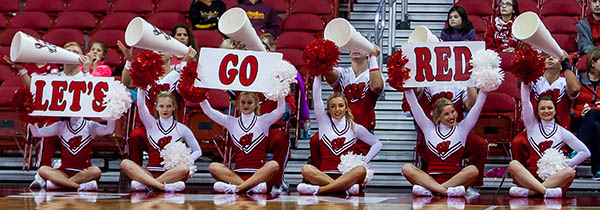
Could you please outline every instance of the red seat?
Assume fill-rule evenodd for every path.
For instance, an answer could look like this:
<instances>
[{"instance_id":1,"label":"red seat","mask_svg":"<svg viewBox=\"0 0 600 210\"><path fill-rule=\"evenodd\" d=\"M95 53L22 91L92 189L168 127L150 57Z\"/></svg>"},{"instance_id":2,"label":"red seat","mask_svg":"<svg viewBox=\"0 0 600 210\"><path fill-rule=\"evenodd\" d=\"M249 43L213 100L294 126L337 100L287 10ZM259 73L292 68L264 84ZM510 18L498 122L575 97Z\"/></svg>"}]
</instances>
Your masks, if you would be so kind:
<instances>
[{"instance_id":1,"label":"red seat","mask_svg":"<svg viewBox=\"0 0 600 210\"><path fill-rule=\"evenodd\" d=\"M3 13L11 13L16 12L20 10L20 0L4 0L0 5L0 12Z\"/></svg>"},{"instance_id":2,"label":"red seat","mask_svg":"<svg viewBox=\"0 0 600 210\"><path fill-rule=\"evenodd\" d=\"M292 4L291 2L291 6L290 10L291 14L302 13L307 13L321 15L331 15L333 12L333 7L328 0L313 0L309 1L303 0L294 0Z\"/></svg>"},{"instance_id":3,"label":"red seat","mask_svg":"<svg viewBox=\"0 0 600 210\"><path fill-rule=\"evenodd\" d=\"M541 10L541 16L545 17L548 16L568 16L576 18L580 18L582 10L580 5L579 4L576 0L546 0L544 4L542 5Z\"/></svg>"},{"instance_id":4,"label":"red seat","mask_svg":"<svg viewBox=\"0 0 600 210\"><path fill-rule=\"evenodd\" d=\"M125 12L144 13L151 13L154 9L154 4L152 0L119 0L114 3L113 7L112 12Z\"/></svg>"},{"instance_id":5,"label":"red seat","mask_svg":"<svg viewBox=\"0 0 600 210\"><path fill-rule=\"evenodd\" d=\"M469 22L470 21L471 21L475 30L477 38L477 40L484 40L485 36L484 38L487 28L487 24L483 17L472 15L468 15Z\"/></svg>"},{"instance_id":6,"label":"red seat","mask_svg":"<svg viewBox=\"0 0 600 210\"><path fill-rule=\"evenodd\" d=\"M225 149L227 144L227 134L226 129L214 122L203 113L201 109L197 109L186 113L185 124L192 130L204 154L209 154L209 156L214 156L226 159ZM213 108L219 110L223 110L227 113L231 113L230 104L230 97L224 90L208 89L208 100ZM193 108L197 108L198 103L185 102Z\"/></svg>"},{"instance_id":7,"label":"red seat","mask_svg":"<svg viewBox=\"0 0 600 210\"><path fill-rule=\"evenodd\" d=\"M299 69L302 66L303 62L302 58L303 50L295 49L278 49L275 51L282 53L283 53L283 59L289 62L297 68Z\"/></svg>"},{"instance_id":8,"label":"red seat","mask_svg":"<svg viewBox=\"0 0 600 210\"><path fill-rule=\"evenodd\" d=\"M147 21L156 27L164 31L171 31L175 25L180 24L186 24L186 18L181 13L171 12L164 12L160 13L156 13L151 16Z\"/></svg>"},{"instance_id":9,"label":"red seat","mask_svg":"<svg viewBox=\"0 0 600 210\"><path fill-rule=\"evenodd\" d=\"M44 12L57 13L65 10L65 4L63 0L28 0L26 1L25 2L24 11L39 11Z\"/></svg>"},{"instance_id":10,"label":"red seat","mask_svg":"<svg viewBox=\"0 0 600 210\"><path fill-rule=\"evenodd\" d=\"M460 6L464 8L466 11L468 15L474 15L482 17L489 17L493 15L493 4L491 1L481 0L474 1L472 0L462 0L455 3L456 6Z\"/></svg>"},{"instance_id":11,"label":"red seat","mask_svg":"<svg viewBox=\"0 0 600 210\"><path fill-rule=\"evenodd\" d=\"M529 11L536 13L540 12L539 11L537 0L518 0L519 8L520 13L523 13Z\"/></svg>"},{"instance_id":12,"label":"red seat","mask_svg":"<svg viewBox=\"0 0 600 210\"><path fill-rule=\"evenodd\" d=\"M97 24L97 20L96 20L95 16L88 12L78 11L69 11L65 12L60 12L55 20L55 24L54 28L71 28L83 30L91 30L95 28Z\"/></svg>"},{"instance_id":13,"label":"red seat","mask_svg":"<svg viewBox=\"0 0 600 210\"><path fill-rule=\"evenodd\" d=\"M224 4L225 2L226 8L227 9L229 9L237 5L238 5L238 4L237 0L223 0Z\"/></svg>"},{"instance_id":14,"label":"red seat","mask_svg":"<svg viewBox=\"0 0 600 210\"><path fill-rule=\"evenodd\" d=\"M85 46L85 40L84 35L80 30L74 29L68 29L64 28L62 29L55 29L50 31L44 36L44 40L48 42L62 47L65 44L72 41L76 42L82 46Z\"/></svg>"},{"instance_id":15,"label":"red seat","mask_svg":"<svg viewBox=\"0 0 600 210\"><path fill-rule=\"evenodd\" d=\"M113 29L124 30L128 27L127 26L132 19L139 16L134 13L130 12L120 12L118 13L112 13L107 15L102 19L100 28L104 30L105 29Z\"/></svg>"},{"instance_id":16,"label":"red seat","mask_svg":"<svg viewBox=\"0 0 600 210\"><path fill-rule=\"evenodd\" d=\"M2 83L1 87L23 87L23 83L22 82L21 77L17 76L13 76L11 77L10 77ZM0 94L0 95L4 95L2 94Z\"/></svg>"},{"instance_id":17,"label":"red seat","mask_svg":"<svg viewBox=\"0 0 600 210\"><path fill-rule=\"evenodd\" d=\"M156 5L156 11L157 13L162 12L169 12L186 13L186 14L189 12L190 6L194 0L181 0L177 1L169 0L158 0L157 4Z\"/></svg>"},{"instance_id":18,"label":"red seat","mask_svg":"<svg viewBox=\"0 0 600 210\"><path fill-rule=\"evenodd\" d=\"M100 41L104 42L107 48L117 48L117 40L119 40L123 43L125 43L124 38L124 34L126 33L122 30L99 30L92 35L89 41L89 43L91 43L95 41Z\"/></svg>"},{"instance_id":19,"label":"red seat","mask_svg":"<svg viewBox=\"0 0 600 210\"><path fill-rule=\"evenodd\" d=\"M0 28L2 28L2 29L6 27L6 22L7 24L5 16L2 14L0 14Z\"/></svg>"},{"instance_id":20,"label":"red seat","mask_svg":"<svg viewBox=\"0 0 600 210\"><path fill-rule=\"evenodd\" d=\"M510 142L516 134L515 128L515 124L517 116L517 105L515 99L508 95L503 93L490 92L488 95L481 114L480 115L478 122L473 129L473 133L485 139L490 143L495 144L501 144L506 145L510 143Z\"/></svg>"},{"instance_id":21,"label":"red seat","mask_svg":"<svg viewBox=\"0 0 600 210\"><path fill-rule=\"evenodd\" d=\"M199 48L203 47L207 47L218 48L224 39L222 35L218 32L210 30L195 30L192 32L196 40L197 44Z\"/></svg>"},{"instance_id":22,"label":"red seat","mask_svg":"<svg viewBox=\"0 0 600 210\"><path fill-rule=\"evenodd\" d=\"M118 47L117 49L113 48L108 48L106 57L104 59L104 64L109 66L114 67L120 64L122 59L121 56L120 52L118 51Z\"/></svg>"},{"instance_id":23,"label":"red seat","mask_svg":"<svg viewBox=\"0 0 600 210\"><path fill-rule=\"evenodd\" d=\"M277 49L282 49L286 48L297 49L303 50L310 42L316 39L316 37L312 34L307 32L291 31L286 31L279 35L277 39Z\"/></svg>"},{"instance_id":24,"label":"red seat","mask_svg":"<svg viewBox=\"0 0 600 210\"><path fill-rule=\"evenodd\" d=\"M325 26L325 22L321 18L314 14L293 14L286 17L284 21L283 27L283 31L300 31L319 32L323 30Z\"/></svg>"},{"instance_id":25,"label":"red seat","mask_svg":"<svg viewBox=\"0 0 600 210\"><path fill-rule=\"evenodd\" d=\"M10 23L11 28L27 28L37 30L47 30L51 25L51 20L49 16L44 12L32 11L21 11L16 14L11 20L11 25Z\"/></svg>"},{"instance_id":26,"label":"red seat","mask_svg":"<svg viewBox=\"0 0 600 210\"><path fill-rule=\"evenodd\" d=\"M288 6L285 0L263 0L263 3L270 6L274 8L277 13L287 13L288 7Z\"/></svg>"},{"instance_id":27,"label":"red seat","mask_svg":"<svg viewBox=\"0 0 600 210\"><path fill-rule=\"evenodd\" d=\"M0 86L0 95L0 107L6 107L11 106L12 97L19 88L22 88L19 86ZM13 118L13 120L16 120L16 118Z\"/></svg>"},{"instance_id":28,"label":"red seat","mask_svg":"<svg viewBox=\"0 0 600 210\"><path fill-rule=\"evenodd\" d=\"M579 73L586 72L587 70L587 54L584 54L584 55L580 57L578 61L577 60L576 68L578 72Z\"/></svg>"},{"instance_id":29,"label":"red seat","mask_svg":"<svg viewBox=\"0 0 600 210\"><path fill-rule=\"evenodd\" d=\"M0 65L0 83L5 81L14 76L10 67L5 65Z\"/></svg>"},{"instance_id":30,"label":"red seat","mask_svg":"<svg viewBox=\"0 0 600 210\"><path fill-rule=\"evenodd\" d=\"M548 0L542 5L541 12L542 19L546 27L561 47L564 50L570 53L577 52L577 46L576 39L578 34L576 24L581 14L581 8L575 0Z\"/></svg>"},{"instance_id":31,"label":"red seat","mask_svg":"<svg viewBox=\"0 0 600 210\"><path fill-rule=\"evenodd\" d=\"M108 1L104 0L92 0L94 1L86 0L70 0L69 5L67 9L70 11L81 11L93 13L98 13L105 14L107 13L109 9L109 5Z\"/></svg>"},{"instance_id":32,"label":"red seat","mask_svg":"<svg viewBox=\"0 0 600 210\"><path fill-rule=\"evenodd\" d=\"M0 32L0 46L10 46L15 33L19 31L21 31L34 37L39 38L40 38L40 35L35 31L31 29L25 28L9 28L11 29L7 29L4 31Z\"/></svg>"},{"instance_id":33,"label":"red seat","mask_svg":"<svg viewBox=\"0 0 600 210\"><path fill-rule=\"evenodd\" d=\"M10 56L10 47L6 46L0 46L0 65L10 65L2 58L5 56L11 57Z\"/></svg>"}]
</instances>

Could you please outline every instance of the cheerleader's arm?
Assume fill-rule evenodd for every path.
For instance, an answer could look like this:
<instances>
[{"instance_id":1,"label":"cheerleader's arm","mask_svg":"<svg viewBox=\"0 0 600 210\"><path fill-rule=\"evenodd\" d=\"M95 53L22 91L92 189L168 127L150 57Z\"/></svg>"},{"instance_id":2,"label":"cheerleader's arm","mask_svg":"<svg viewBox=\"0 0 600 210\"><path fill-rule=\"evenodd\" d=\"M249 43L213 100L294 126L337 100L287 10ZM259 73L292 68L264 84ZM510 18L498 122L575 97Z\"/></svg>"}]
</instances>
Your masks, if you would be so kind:
<instances>
[{"instance_id":1,"label":"cheerleader's arm","mask_svg":"<svg viewBox=\"0 0 600 210\"><path fill-rule=\"evenodd\" d=\"M95 136L103 136L113 134L115 129L115 120L108 120L106 125L101 124L97 122L90 122L90 125Z\"/></svg>"},{"instance_id":2,"label":"cheerleader's arm","mask_svg":"<svg viewBox=\"0 0 600 210\"><path fill-rule=\"evenodd\" d=\"M264 126L267 131L269 127L280 119L281 119L282 115L284 114L286 105L285 102L285 98L279 98L281 99L277 100L277 105L276 109L269 113L266 113L260 117L265 119L263 127Z\"/></svg>"},{"instance_id":3,"label":"cheerleader's arm","mask_svg":"<svg viewBox=\"0 0 600 210\"><path fill-rule=\"evenodd\" d=\"M317 122L317 124L321 124L326 122L329 120L325 111L325 107L323 103L322 97L322 93L321 84L322 83L321 76L316 76L315 78L314 76L313 87L313 97L314 111Z\"/></svg>"},{"instance_id":4,"label":"cheerleader's arm","mask_svg":"<svg viewBox=\"0 0 600 210\"><path fill-rule=\"evenodd\" d=\"M33 137L47 137L59 135L59 134L62 129L63 122L59 120L59 122L54 123L51 125L40 128L35 124L29 124L29 128Z\"/></svg>"},{"instance_id":5,"label":"cheerleader's arm","mask_svg":"<svg viewBox=\"0 0 600 210\"><path fill-rule=\"evenodd\" d=\"M568 166L573 168L577 165L589 158L591 154L589 150L584 143L581 142L577 137L567 130L562 127L560 127L561 131L561 135L564 142L577 153L573 158L568 160L567 163Z\"/></svg>"},{"instance_id":6,"label":"cheerleader's arm","mask_svg":"<svg viewBox=\"0 0 600 210\"><path fill-rule=\"evenodd\" d=\"M218 124L228 129L230 128L230 123L235 122L237 121L232 117L228 115L226 115L212 108L209 103L208 100L205 100L201 102L200 103L201 108L206 115L212 120Z\"/></svg>"},{"instance_id":7,"label":"cheerleader's arm","mask_svg":"<svg viewBox=\"0 0 600 210\"><path fill-rule=\"evenodd\" d=\"M138 87L137 92L136 104L138 108L138 113L143 124L146 129L150 128L155 122L156 118L150 114L150 112L145 102L146 98L144 95L144 90Z\"/></svg>"},{"instance_id":8,"label":"cheerleader's arm","mask_svg":"<svg viewBox=\"0 0 600 210\"><path fill-rule=\"evenodd\" d=\"M525 127L529 129L533 125L537 125L536 121L537 121L535 116L533 107L531 103L530 98L531 86L527 85L522 82L521 85L521 91L522 111L522 117Z\"/></svg>"},{"instance_id":9,"label":"cheerleader's arm","mask_svg":"<svg viewBox=\"0 0 600 210\"><path fill-rule=\"evenodd\" d=\"M192 150L192 152L190 156L193 161L197 160L201 155L202 157L202 152L200 147L192 131L186 126L184 124L178 123L182 129L183 137L185 141L187 146Z\"/></svg>"},{"instance_id":10,"label":"cheerleader's arm","mask_svg":"<svg viewBox=\"0 0 600 210\"><path fill-rule=\"evenodd\" d=\"M413 90L405 90L404 92L404 96L409 105L412 112L412 114L415 120L420 128L425 131L431 130L435 127L433 123L425 114L422 108L419 104L417 100L416 96Z\"/></svg>"},{"instance_id":11,"label":"cheerleader's arm","mask_svg":"<svg viewBox=\"0 0 600 210\"><path fill-rule=\"evenodd\" d=\"M382 147L382 143L377 139L377 137L370 133L367 129L362 126L358 124L354 124L355 128L354 128L357 133L357 137L362 141L370 145L371 146L369 151L365 157L365 162L370 162L380 151Z\"/></svg>"}]
</instances>

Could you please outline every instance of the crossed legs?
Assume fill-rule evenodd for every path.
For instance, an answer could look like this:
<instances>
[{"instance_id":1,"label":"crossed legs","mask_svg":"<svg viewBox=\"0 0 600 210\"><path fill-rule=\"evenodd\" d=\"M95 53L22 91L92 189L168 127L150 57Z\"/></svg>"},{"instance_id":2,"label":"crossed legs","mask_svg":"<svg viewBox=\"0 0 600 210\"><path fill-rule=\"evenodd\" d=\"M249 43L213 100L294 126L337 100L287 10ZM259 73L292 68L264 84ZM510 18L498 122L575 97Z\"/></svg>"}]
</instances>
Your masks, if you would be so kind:
<instances>
[{"instance_id":1,"label":"crossed legs","mask_svg":"<svg viewBox=\"0 0 600 210\"><path fill-rule=\"evenodd\" d=\"M128 177L145 185L152 187L156 189L164 190L165 183L171 183L179 181L185 180L189 174L189 168L186 164L181 164L165 172L160 176L156 178L153 177L151 173L134 162L128 159L124 159L120 165L121 169Z\"/></svg>"},{"instance_id":2,"label":"crossed legs","mask_svg":"<svg viewBox=\"0 0 600 210\"><path fill-rule=\"evenodd\" d=\"M343 191L346 190L355 184L361 184L365 178L366 174L366 170L363 166L358 166L354 168L345 174L342 175L336 179L331 178L331 177L314 166L312 165L306 165L302 167L301 173L305 181L311 184L320 186L318 193L320 194Z\"/></svg>"},{"instance_id":3,"label":"crossed legs","mask_svg":"<svg viewBox=\"0 0 600 210\"><path fill-rule=\"evenodd\" d=\"M61 171L47 166L42 166L38 171L39 175L45 180L50 181L55 184L67 188L71 188L75 189L79 188L79 184L80 184L94 180L98 180L101 175L101 170L95 166L91 166L76 174L74 176L68 177L68 175Z\"/></svg>"},{"instance_id":4,"label":"crossed legs","mask_svg":"<svg viewBox=\"0 0 600 210\"><path fill-rule=\"evenodd\" d=\"M562 188L563 195L572 183L575 176L575 172L572 168L568 167L559 171L552 175L545 181L541 182L532 175L519 161L514 160L509 163L508 169L510 173L514 183L518 186L529 189L529 196L540 194L542 195L546 194L546 189L551 188L555 188L559 187Z\"/></svg>"},{"instance_id":5,"label":"crossed legs","mask_svg":"<svg viewBox=\"0 0 600 210\"><path fill-rule=\"evenodd\" d=\"M436 194L447 195L447 189L450 187L463 186L467 186L473 182L477 177L479 173L476 167L472 165L470 165L462 169L461 171L445 182L440 184L431 176L425 172L413 165L409 163L403 165L402 169L402 173L411 184L416 185L420 185Z\"/></svg>"},{"instance_id":6,"label":"crossed legs","mask_svg":"<svg viewBox=\"0 0 600 210\"><path fill-rule=\"evenodd\" d=\"M248 179L244 180L237 174L232 170L221 163L214 162L209 165L208 169L211 175L215 180L224 182L232 184L237 186L238 192L244 192L250 189L258 184L262 182L268 182L272 177L278 173L279 169L279 164L275 161L270 161L265 164L259 169L250 177Z\"/></svg>"}]
</instances>

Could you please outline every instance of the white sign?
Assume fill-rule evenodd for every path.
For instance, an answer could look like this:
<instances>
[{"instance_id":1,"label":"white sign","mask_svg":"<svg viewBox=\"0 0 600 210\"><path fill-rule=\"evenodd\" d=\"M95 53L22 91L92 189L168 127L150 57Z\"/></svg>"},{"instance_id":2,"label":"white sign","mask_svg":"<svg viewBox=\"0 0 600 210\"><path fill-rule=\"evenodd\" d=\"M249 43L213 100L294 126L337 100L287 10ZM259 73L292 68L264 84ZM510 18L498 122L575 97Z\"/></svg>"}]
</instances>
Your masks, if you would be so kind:
<instances>
[{"instance_id":1,"label":"white sign","mask_svg":"<svg viewBox=\"0 0 600 210\"><path fill-rule=\"evenodd\" d=\"M48 75L42 76L36 75L32 77L30 89L34 97L34 110L31 115L36 116L71 117L107 117L110 115L109 111L102 103L106 94L114 82L113 77L67 77L55 75Z\"/></svg>"},{"instance_id":2,"label":"white sign","mask_svg":"<svg viewBox=\"0 0 600 210\"><path fill-rule=\"evenodd\" d=\"M273 89L275 84L273 81L273 74L283 55L280 53L274 53L251 51L210 48L201 48L197 71L200 81L196 80L194 86L199 87L216 89L261 92L267 92Z\"/></svg>"},{"instance_id":3,"label":"white sign","mask_svg":"<svg viewBox=\"0 0 600 210\"><path fill-rule=\"evenodd\" d=\"M410 69L410 78L405 82L404 87L419 87L442 86L465 86L472 85L467 82L470 77L469 71L472 67L469 63L473 54L480 50L485 50L485 43L481 41L471 41L467 42L431 42L409 43L402 43L402 50L403 53L409 61L405 66Z\"/></svg>"}]
</instances>

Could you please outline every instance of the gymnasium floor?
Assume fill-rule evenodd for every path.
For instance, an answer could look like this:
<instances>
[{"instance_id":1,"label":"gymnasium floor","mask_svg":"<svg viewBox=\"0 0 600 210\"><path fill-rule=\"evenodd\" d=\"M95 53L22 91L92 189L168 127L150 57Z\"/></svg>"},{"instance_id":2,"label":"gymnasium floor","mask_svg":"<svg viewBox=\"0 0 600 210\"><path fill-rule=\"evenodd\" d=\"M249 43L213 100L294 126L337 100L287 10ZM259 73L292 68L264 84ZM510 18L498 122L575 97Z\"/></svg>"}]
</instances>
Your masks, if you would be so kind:
<instances>
[{"instance_id":1,"label":"gymnasium floor","mask_svg":"<svg viewBox=\"0 0 600 210\"><path fill-rule=\"evenodd\" d=\"M569 192L564 199L545 199L541 198L519 199L510 198L506 193L501 191L499 195L494 195L494 192L482 192L481 197L468 199L462 198L424 197L414 198L407 189L402 189L400 193L394 193L384 192L391 190L368 189L364 195L348 197L344 195L314 196L299 196L296 192L286 195L275 196L267 195L248 195L244 194L232 195L214 194L209 186L189 186L184 193L170 194L171 193L153 192L119 193L116 186L110 186L100 185L100 192L75 192L59 191L47 192L41 191L33 192L23 183L9 184L0 184L0 209L76 209L87 210L104 209L109 210L132 209L166 209L170 210L187 209L225 209L229 210L238 209L325 209L329 210L346 209L478 209L484 210L505 209L600 209L600 194L596 192Z\"/></svg>"}]
</instances>

